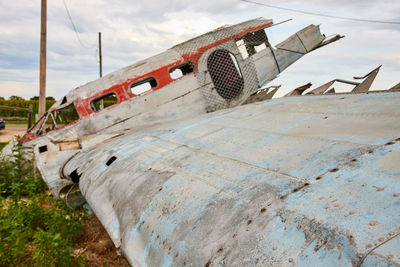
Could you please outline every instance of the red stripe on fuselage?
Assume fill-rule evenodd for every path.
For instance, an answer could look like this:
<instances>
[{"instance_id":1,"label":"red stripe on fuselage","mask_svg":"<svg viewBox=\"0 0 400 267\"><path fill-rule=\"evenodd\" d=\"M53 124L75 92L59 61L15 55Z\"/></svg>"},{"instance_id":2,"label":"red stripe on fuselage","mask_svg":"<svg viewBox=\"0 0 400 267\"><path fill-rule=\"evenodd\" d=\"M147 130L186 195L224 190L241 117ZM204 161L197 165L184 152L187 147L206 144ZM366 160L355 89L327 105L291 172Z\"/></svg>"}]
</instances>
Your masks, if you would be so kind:
<instances>
[{"instance_id":1,"label":"red stripe on fuselage","mask_svg":"<svg viewBox=\"0 0 400 267\"><path fill-rule=\"evenodd\" d=\"M239 33L200 48L196 51L193 51L182 55L176 62L159 67L159 68L142 75L127 79L125 82L115 85L84 98L80 98L74 101L74 104L79 115L80 119L96 113L90 107L90 102L97 98L110 93L115 93L118 99L117 104L132 98L139 96L132 93L130 89L130 85L147 78L154 77L157 81L157 86L142 94L146 94L164 87L175 81L171 78L169 73L170 69L189 61L193 63L195 67L194 71L188 75L198 73L198 62L201 56L208 50L229 41L243 36L248 33L263 29L270 26L274 23L272 22L256 27L254 27ZM23 138L22 137L23 143L36 138L36 136L29 135ZM107 109L115 107L116 105L105 108Z\"/></svg>"},{"instance_id":2,"label":"red stripe on fuselage","mask_svg":"<svg viewBox=\"0 0 400 267\"><path fill-rule=\"evenodd\" d=\"M85 117L96 112L90 108L90 102L95 99L102 96L113 92L117 95L119 103L140 95L134 95L130 90L130 85L147 78L154 77L157 81L157 86L144 94L163 88L174 81L170 76L169 71L170 69L178 66L185 62L191 61L195 66L194 74L198 72L198 61L205 51L229 41L240 37L250 32L253 32L270 26L274 23L271 22L257 27L251 28L247 30L218 41L206 46L200 48L196 51L181 55L181 59L171 64L164 65L157 69L136 77L128 79L123 83L114 85L111 87L101 91L97 92L89 97L77 100L76 105L77 111L81 118Z\"/></svg>"}]
</instances>

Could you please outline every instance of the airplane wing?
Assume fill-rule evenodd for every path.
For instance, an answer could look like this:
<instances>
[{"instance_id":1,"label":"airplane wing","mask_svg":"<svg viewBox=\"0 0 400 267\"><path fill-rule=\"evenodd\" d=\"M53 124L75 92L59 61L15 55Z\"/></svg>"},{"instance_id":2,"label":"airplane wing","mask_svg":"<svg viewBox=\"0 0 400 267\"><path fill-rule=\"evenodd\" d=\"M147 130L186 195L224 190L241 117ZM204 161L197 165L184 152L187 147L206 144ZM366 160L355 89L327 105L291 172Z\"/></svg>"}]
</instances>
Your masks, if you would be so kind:
<instances>
[{"instance_id":1,"label":"airplane wing","mask_svg":"<svg viewBox=\"0 0 400 267\"><path fill-rule=\"evenodd\" d=\"M65 178L74 172L79 178L79 185L82 193L112 238L133 266L285 266L289 265L312 266L330 265L357 266L396 266L400 264L400 163L400 93L387 92L286 97L250 104L123 134L88 150L79 152L61 169Z\"/></svg>"}]
</instances>

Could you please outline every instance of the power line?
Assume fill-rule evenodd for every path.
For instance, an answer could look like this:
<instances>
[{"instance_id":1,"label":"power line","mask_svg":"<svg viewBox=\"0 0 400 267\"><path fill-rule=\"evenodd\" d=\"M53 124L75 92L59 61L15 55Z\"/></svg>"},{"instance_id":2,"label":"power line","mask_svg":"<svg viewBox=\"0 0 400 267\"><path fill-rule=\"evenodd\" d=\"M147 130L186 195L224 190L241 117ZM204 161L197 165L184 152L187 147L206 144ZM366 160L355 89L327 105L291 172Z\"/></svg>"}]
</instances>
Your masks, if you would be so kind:
<instances>
[{"instance_id":1,"label":"power line","mask_svg":"<svg viewBox=\"0 0 400 267\"><path fill-rule=\"evenodd\" d=\"M305 14L318 16L331 18L338 19L354 21L363 22L374 23L389 24L393 24L400 25L400 22L387 21L375 20L360 19L356 18L339 16L335 16L327 14L312 12L295 9L282 7L253 1L249 0L238 0L240 1L249 3L268 7L278 9L294 12Z\"/></svg>"},{"instance_id":2,"label":"power line","mask_svg":"<svg viewBox=\"0 0 400 267\"><path fill-rule=\"evenodd\" d=\"M63 0L64 6L70 21L77 38L82 47L86 48L87 49L92 49L95 47L93 46L94 47L89 47L85 45L84 44L81 40L78 33L74 23L70 14L69 10L65 1L66 0Z\"/></svg>"}]
</instances>

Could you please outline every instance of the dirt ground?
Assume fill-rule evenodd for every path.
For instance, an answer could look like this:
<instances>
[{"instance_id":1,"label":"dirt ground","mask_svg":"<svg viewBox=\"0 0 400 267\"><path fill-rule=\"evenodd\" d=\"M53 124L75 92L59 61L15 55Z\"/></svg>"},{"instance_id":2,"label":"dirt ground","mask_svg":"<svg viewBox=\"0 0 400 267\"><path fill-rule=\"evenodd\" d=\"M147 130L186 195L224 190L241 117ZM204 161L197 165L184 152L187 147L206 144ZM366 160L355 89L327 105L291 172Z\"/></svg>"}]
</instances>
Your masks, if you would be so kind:
<instances>
[{"instance_id":1,"label":"dirt ground","mask_svg":"<svg viewBox=\"0 0 400 267\"><path fill-rule=\"evenodd\" d=\"M6 124L6 125L5 129L1 130L0 131L0 142L9 142L12 138L15 134L16 135L22 136L27 130L27 125L12 125Z\"/></svg>"},{"instance_id":2,"label":"dirt ground","mask_svg":"<svg viewBox=\"0 0 400 267\"><path fill-rule=\"evenodd\" d=\"M75 255L83 255L86 259L86 266L93 266L97 267L108 266L129 267L127 260L121 255L119 253L103 227L96 217L95 215L90 215L85 225L85 234L78 240L74 244L75 251Z\"/></svg>"}]
</instances>

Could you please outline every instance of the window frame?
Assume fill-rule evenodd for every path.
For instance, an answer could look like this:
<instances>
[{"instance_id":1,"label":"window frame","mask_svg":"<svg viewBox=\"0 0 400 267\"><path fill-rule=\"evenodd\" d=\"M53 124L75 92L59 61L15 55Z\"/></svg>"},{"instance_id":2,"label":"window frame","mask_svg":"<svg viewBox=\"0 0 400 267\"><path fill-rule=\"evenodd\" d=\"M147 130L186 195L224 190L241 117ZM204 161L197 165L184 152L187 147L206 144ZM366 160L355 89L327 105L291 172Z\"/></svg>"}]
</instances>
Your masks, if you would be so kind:
<instances>
[{"instance_id":1,"label":"window frame","mask_svg":"<svg viewBox=\"0 0 400 267\"><path fill-rule=\"evenodd\" d=\"M192 74L195 72L195 65L194 63L190 61L187 61L177 66L173 67L169 69L169 75L172 80L177 80L182 78L187 75ZM172 72L173 72L178 69L181 70L182 74L182 76L175 78L174 78L171 76ZM184 73L181 68L185 66L187 65L191 67L191 71L189 72Z\"/></svg>"},{"instance_id":2,"label":"window frame","mask_svg":"<svg viewBox=\"0 0 400 267\"><path fill-rule=\"evenodd\" d=\"M89 106L92 111L97 113L98 112L108 108L114 106L119 103L120 103L119 97L117 93L113 91L112 91L100 96L95 98L91 100L90 99ZM96 109L94 102L99 101L100 101L105 98L111 96L111 95L115 95L116 99L117 97L117 102L115 104L105 107L102 109Z\"/></svg>"},{"instance_id":3,"label":"window frame","mask_svg":"<svg viewBox=\"0 0 400 267\"><path fill-rule=\"evenodd\" d=\"M143 79L139 81L134 82L130 84L129 88L130 94L131 92L133 96L139 96L147 92L151 91L159 86L159 84L156 78L152 76ZM132 89L135 87L139 86L146 83L149 83L151 87L150 89L144 91L139 93L139 94L134 93ZM152 82L153 81L155 81L155 85L153 87Z\"/></svg>"},{"instance_id":4,"label":"window frame","mask_svg":"<svg viewBox=\"0 0 400 267\"><path fill-rule=\"evenodd\" d=\"M214 51L208 55L207 62L207 69L216 92L217 92L220 97L226 100L230 100L235 98L242 94L244 90L244 78L242 70L238 60L234 54L230 51L224 48L214 49ZM225 64L231 62L232 65L227 65L224 70L216 66L222 62L219 60L226 61ZM226 67L230 67L230 69L226 69Z\"/></svg>"}]
</instances>

